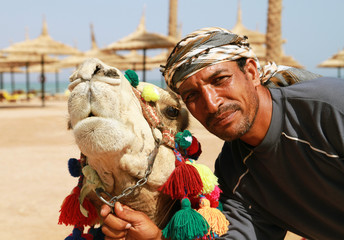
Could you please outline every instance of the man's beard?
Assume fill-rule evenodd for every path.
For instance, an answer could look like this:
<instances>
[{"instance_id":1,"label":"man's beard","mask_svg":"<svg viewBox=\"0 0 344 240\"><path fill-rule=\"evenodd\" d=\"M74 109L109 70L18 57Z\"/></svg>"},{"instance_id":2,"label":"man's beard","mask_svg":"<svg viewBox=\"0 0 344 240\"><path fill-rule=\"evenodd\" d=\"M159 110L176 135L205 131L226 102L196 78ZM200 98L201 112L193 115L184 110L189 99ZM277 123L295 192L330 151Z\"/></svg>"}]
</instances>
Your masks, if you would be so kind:
<instances>
[{"instance_id":1,"label":"man's beard","mask_svg":"<svg viewBox=\"0 0 344 240\"><path fill-rule=\"evenodd\" d=\"M241 121L234 126L230 126L233 130L231 134L230 135L225 131L221 131L221 130L218 132L214 131L216 128L216 126L211 129L208 128L209 131L225 141L232 141L236 139L238 139L247 133L251 128L256 118L257 113L259 105L259 103L255 97L254 101L258 103L257 104L254 110L254 114L252 119L251 120L249 115L247 115L243 116ZM207 117L206 122L207 126L211 126L211 124L212 120L223 113L228 111L231 112L237 111L241 111L241 108L239 104L233 103L231 103L224 106L220 107L216 113L212 114Z\"/></svg>"}]
</instances>

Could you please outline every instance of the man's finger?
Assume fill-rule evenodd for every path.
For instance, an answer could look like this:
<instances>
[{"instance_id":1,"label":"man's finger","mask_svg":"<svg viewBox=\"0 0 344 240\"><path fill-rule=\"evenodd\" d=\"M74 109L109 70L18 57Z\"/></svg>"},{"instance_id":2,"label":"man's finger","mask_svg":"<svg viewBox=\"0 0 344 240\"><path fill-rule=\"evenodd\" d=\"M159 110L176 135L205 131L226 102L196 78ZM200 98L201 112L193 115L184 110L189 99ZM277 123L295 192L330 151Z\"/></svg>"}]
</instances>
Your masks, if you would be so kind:
<instances>
[{"instance_id":1,"label":"man's finger","mask_svg":"<svg viewBox=\"0 0 344 240\"><path fill-rule=\"evenodd\" d=\"M135 225L135 223L141 220L141 213L134 210L127 206L123 205L118 202L116 202L114 209L115 214L120 218L132 224L133 225Z\"/></svg>"},{"instance_id":2,"label":"man's finger","mask_svg":"<svg viewBox=\"0 0 344 240\"><path fill-rule=\"evenodd\" d=\"M101 206L100 216L101 215L104 219L110 212L111 214L111 210L110 206L109 206L105 204Z\"/></svg>"},{"instance_id":3,"label":"man's finger","mask_svg":"<svg viewBox=\"0 0 344 240\"><path fill-rule=\"evenodd\" d=\"M115 230L122 230L129 229L131 226L131 224L119 218L112 214L108 214L104 219L104 224L109 226L109 227L114 229Z\"/></svg>"},{"instance_id":4,"label":"man's finger","mask_svg":"<svg viewBox=\"0 0 344 240\"><path fill-rule=\"evenodd\" d=\"M107 225L103 225L102 227L102 231L106 236L107 237L113 239L125 239L125 238L127 234L127 230L117 231L113 229L108 227Z\"/></svg>"}]
</instances>

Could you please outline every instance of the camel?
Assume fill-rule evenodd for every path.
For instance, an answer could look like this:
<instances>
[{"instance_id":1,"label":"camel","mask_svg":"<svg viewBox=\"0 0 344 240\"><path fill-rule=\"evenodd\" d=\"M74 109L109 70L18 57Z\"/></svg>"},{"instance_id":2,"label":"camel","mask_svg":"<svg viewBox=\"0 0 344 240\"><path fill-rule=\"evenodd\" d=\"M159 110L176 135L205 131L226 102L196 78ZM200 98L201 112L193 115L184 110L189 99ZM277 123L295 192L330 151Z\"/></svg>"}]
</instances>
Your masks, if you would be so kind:
<instances>
[{"instance_id":1,"label":"camel","mask_svg":"<svg viewBox=\"0 0 344 240\"><path fill-rule=\"evenodd\" d=\"M83 188L81 192L81 198L89 198L98 211L101 205L112 197L123 195L118 201L136 210L144 212L160 227L164 227L173 213L172 207L174 201L167 195L161 194L157 189L164 184L175 168L175 156L173 152L173 138L175 134L187 128L189 122L187 110L183 108L177 96L171 91L161 89L148 83L140 82L135 89L119 69L108 66L97 59L88 59L70 77L71 82L69 86L70 94L68 102L69 126L73 132L76 143L87 161L87 168L82 168L85 176ZM159 100L147 104L155 109L157 117L160 123L154 125L145 118L146 106L140 99L140 95L146 86L150 86L158 92ZM132 190L130 188L136 185L140 185ZM81 209L85 212L87 216L87 210ZM151 173L147 174L151 167Z\"/></svg>"}]
</instances>

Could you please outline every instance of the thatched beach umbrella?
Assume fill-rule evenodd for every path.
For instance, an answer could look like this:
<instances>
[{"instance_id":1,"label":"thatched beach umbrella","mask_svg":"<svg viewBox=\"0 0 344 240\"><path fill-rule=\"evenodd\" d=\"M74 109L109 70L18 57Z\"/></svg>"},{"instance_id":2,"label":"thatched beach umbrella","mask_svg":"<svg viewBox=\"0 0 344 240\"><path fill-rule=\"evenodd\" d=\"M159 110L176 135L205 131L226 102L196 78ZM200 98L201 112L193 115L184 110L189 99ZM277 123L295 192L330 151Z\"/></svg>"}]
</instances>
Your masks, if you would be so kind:
<instances>
[{"instance_id":1,"label":"thatched beach umbrella","mask_svg":"<svg viewBox=\"0 0 344 240\"><path fill-rule=\"evenodd\" d=\"M336 55L324 61L317 66L317 67L324 68L337 68L337 77L339 78L341 77L341 73L340 72L342 67L343 69L344 65L344 58L335 58Z\"/></svg>"},{"instance_id":2,"label":"thatched beach umbrella","mask_svg":"<svg viewBox=\"0 0 344 240\"><path fill-rule=\"evenodd\" d=\"M62 68L65 68L76 67L84 61L89 58L97 58L108 64L109 62L121 64L125 58L124 57L114 53L112 53L101 51L97 45L94 32L93 26L91 23L90 27L91 31L91 49L87 51L80 55L76 55L68 57L60 61L58 65Z\"/></svg>"},{"instance_id":3,"label":"thatched beach umbrella","mask_svg":"<svg viewBox=\"0 0 344 240\"><path fill-rule=\"evenodd\" d=\"M9 47L2 50L3 52L12 53L19 53L36 54L41 57L41 75L42 97L42 106L44 106L45 90L45 81L44 68L45 60L47 55L63 55L82 54L78 50L74 48L54 40L49 36L46 22L44 19L43 24L42 34L38 37L36 39L28 40L14 44Z\"/></svg>"},{"instance_id":4,"label":"thatched beach umbrella","mask_svg":"<svg viewBox=\"0 0 344 240\"><path fill-rule=\"evenodd\" d=\"M25 67L26 69L26 87L27 99L29 99L29 92L30 88L29 73L28 69L31 64L40 64L41 62L41 57L38 55L17 53L13 53L11 54L10 54L4 58L0 58L0 66L17 67ZM45 63L51 63L56 62L59 60L57 58L53 58L48 56L46 56L45 61ZM13 80L13 86L14 84L14 78ZM10 73L13 74L13 72ZM14 90L13 88L12 91Z\"/></svg>"},{"instance_id":5,"label":"thatched beach umbrella","mask_svg":"<svg viewBox=\"0 0 344 240\"><path fill-rule=\"evenodd\" d=\"M147 57L146 54L146 50L148 49L173 48L178 41L174 38L169 36L165 36L157 33L151 33L146 31L145 24L145 15L143 14L140 22L135 32L132 33L126 37L123 38L118 41L111 44L102 50L108 52L119 50L143 50L143 81L145 81L146 61Z\"/></svg>"},{"instance_id":6,"label":"thatched beach umbrella","mask_svg":"<svg viewBox=\"0 0 344 240\"><path fill-rule=\"evenodd\" d=\"M238 4L237 21L231 31L240 35L244 35L248 37L248 40L252 49L256 55L262 65L264 65L269 61L273 61L267 55L267 39L266 34L262 33L257 30L251 30L245 27L242 21L242 13L240 3ZM277 64L295 67L298 68L303 68L303 66L298 63L292 56L286 56L282 49L280 54ZM287 40L282 39L280 44L284 44Z\"/></svg>"}]
</instances>

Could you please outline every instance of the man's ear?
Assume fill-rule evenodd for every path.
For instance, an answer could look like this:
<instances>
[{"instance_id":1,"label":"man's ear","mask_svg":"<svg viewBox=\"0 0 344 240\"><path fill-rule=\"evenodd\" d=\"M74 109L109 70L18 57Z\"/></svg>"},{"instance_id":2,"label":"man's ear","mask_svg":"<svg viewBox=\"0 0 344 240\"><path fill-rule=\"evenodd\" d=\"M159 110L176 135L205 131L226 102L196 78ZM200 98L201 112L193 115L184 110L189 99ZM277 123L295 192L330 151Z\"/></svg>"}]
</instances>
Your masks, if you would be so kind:
<instances>
[{"instance_id":1,"label":"man's ear","mask_svg":"<svg viewBox=\"0 0 344 240\"><path fill-rule=\"evenodd\" d=\"M256 61L253 60L255 59L249 58L246 60L245 71L246 73L249 78L249 79L253 81L254 86L257 86L261 84L259 76L259 72L257 68L257 64Z\"/></svg>"}]
</instances>

